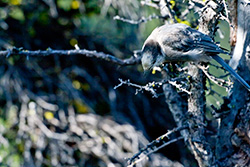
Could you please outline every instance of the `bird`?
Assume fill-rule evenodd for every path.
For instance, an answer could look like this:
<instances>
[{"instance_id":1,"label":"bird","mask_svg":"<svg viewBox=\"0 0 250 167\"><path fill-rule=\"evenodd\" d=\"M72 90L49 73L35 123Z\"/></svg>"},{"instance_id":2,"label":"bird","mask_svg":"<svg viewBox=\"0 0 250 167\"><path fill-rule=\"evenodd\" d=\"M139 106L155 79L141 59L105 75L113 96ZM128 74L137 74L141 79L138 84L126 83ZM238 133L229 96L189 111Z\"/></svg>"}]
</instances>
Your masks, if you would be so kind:
<instances>
[{"instance_id":1,"label":"bird","mask_svg":"<svg viewBox=\"0 0 250 167\"><path fill-rule=\"evenodd\" d=\"M229 53L220 48L209 36L195 29L193 29L185 24L177 23L175 24L166 24L159 27L155 28L145 41L142 48L141 53L141 60L142 66L144 71L149 71L155 67L159 67L161 64L171 62L208 62L214 59L225 69L233 76L250 92L250 87L248 83L231 68L218 54L229 54Z\"/></svg>"}]
</instances>

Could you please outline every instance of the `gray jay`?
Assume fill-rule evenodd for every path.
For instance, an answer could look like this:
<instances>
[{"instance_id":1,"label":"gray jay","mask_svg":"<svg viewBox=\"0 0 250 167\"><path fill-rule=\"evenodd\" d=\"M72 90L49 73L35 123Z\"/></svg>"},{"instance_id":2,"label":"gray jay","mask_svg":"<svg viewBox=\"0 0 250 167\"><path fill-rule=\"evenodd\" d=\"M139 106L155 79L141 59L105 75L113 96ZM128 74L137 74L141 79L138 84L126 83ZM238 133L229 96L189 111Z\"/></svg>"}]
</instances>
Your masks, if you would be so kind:
<instances>
[{"instance_id":1,"label":"gray jay","mask_svg":"<svg viewBox=\"0 0 250 167\"><path fill-rule=\"evenodd\" d=\"M222 58L217 55L221 53L225 54L229 54L224 51L218 46L217 46L209 36L202 33L197 30L193 29L186 25L177 23L179 24L165 25L161 26L157 28L155 28L146 40L142 48L142 58L141 60L144 71L148 71L155 67L157 67L163 63L168 62L184 62L188 61L199 62L209 62L212 58L220 64L228 71L246 88L250 91L250 86L246 82L246 81L239 76Z\"/></svg>"}]
</instances>

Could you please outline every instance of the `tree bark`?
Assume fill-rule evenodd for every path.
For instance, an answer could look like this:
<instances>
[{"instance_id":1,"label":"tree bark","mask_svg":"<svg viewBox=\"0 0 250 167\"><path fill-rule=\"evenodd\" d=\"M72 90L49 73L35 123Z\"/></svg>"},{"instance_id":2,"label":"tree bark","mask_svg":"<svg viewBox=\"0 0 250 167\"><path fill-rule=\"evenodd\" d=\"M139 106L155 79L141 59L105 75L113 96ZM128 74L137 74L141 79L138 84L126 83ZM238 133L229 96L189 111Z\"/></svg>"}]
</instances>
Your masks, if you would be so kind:
<instances>
[{"instance_id":1,"label":"tree bark","mask_svg":"<svg viewBox=\"0 0 250 167\"><path fill-rule=\"evenodd\" d=\"M192 77L191 88L191 94L188 99L188 112L190 115L192 120L190 123L192 127L190 131L191 139L190 137L189 144L191 147L193 153L200 167L210 167L215 165L215 157L213 149L212 151L212 146L209 142L206 136L206 132L207 128L205 116L206 103L205 94L205 88L206 78L201 70L197 66L190 63L189 66L189 73ZM212 37L216 29L215 30L216 25L217 27L220 10L222 10L219 4L222 2L216 2L210 1L204 8L201 15L199 22L199 31Z\"/></svg>"},{"instance_id":2,"label":"tree bark","mask_svg":"<svg viewBox=\"0 0 250 167\"><path fill-rule=\"evenodd\" d=\"M249 154L250 146L249 123L250 113L249 115L250 107L250 98L249 93L239 82L235 82L232 90L229 96L229 114L222 118L218 133L216 148L216 152L217 158L220 162L220 166L249 166L250 162L250 152ZM233 54L230 64L232 68L237 69L238 73L249 83L250 79L250 17L250 5L248 1L242 0L238 0L238 2L232 0L229 9L231 10L230 13L236 13L233 11L237 11L237 15L234 15L231 19L233 23L237 20L237 23L232 30L237 31L236 43ZM236 38L232 34L231 38ZM236 33L230 33L235 35ZM231 44L235 44L232 41ZM224 111L226 110L222 108Z\"/></svg>"},{"instance_id":3,"label":"tree bark","mask_svg":"<svg viewBox=\"0 0 250 167\"><path fill-rule=\"evenodd\" d=\"M229 111L229 113L219 120L216 142L212 143L209 138L207 132L207 128L205 116L206 103L205 96L205 77L200 69L194 64L190 63L188 69L190 77L192 75L191 84L191 94L187 100L178 95L178 94L173 86L167 84L163 86L166 101L178 126L189 125L189 130L186 130L181 133L185 140L188 147L194 155L200 167L213 166L236 166L234 165L246 166L250 158L250 146L250 135L248 134L250 114L246 111L250 111L250 97L246 89L237 82L234 83L234 87L222 106L221 111ZM236 33L232 33L230 44L231 42L232 48L237 40L233 57L230 64L236 69L237 67L239 73L246 81L250 81L250 35L249 31L250 25L250 15L249 2L243 0L239 0L237 4L231 3L233 7L237 7L237 19L233 18L231 19L233 24L238 23L234 26L234 30L237 30L237 38ZM213 37L217 27L218 21L225 8L223 1L219 0L215 1L208 1L200 14L199 27L199 31ZM235 9L231 7L229 12L236 16ZM168 8L168 11L161 11L161 13L171 13ZM234 147L238 148L236 153ZM163 10L167 8L159 8ZM231 1L236 3L236 0Z\"/></svg>"}]
</instances>

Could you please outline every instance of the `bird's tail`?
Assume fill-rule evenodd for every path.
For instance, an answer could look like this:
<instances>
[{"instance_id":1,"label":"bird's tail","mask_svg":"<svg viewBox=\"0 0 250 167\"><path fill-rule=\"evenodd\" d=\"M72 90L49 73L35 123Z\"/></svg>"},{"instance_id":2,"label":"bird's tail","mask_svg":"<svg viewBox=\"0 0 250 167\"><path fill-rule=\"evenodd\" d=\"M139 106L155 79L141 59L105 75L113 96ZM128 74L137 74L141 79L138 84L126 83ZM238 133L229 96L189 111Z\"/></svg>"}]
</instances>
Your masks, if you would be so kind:
<instances>
[{"instance_id":1,"label":"bird's tail","mask_svg":"<svg viewBox=\"0 0 250 167\"><path fill-rule=\"evenodd\" d=\"M250 91L250 87L248 83L240 76L225 62L222 58L217 55L213 55L215 56L210 56L214 59L220 64L235 77L248 91Z\"/></svg>"}]
</instances>

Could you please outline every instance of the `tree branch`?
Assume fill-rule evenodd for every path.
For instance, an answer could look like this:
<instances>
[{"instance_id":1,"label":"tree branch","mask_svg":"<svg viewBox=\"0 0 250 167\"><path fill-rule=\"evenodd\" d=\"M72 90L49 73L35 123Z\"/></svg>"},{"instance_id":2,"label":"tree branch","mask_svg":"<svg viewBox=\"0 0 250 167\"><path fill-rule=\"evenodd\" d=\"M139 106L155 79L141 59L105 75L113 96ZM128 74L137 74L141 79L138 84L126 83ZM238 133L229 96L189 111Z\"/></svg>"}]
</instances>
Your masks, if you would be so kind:
<instances>
[{"instance_id":1,"label":"tree branch","mask_svg":"<svg viewBox=\"0 0 250 167\"><path fill-rule=\"evenodd\" d=\"M139 152L129 159L128 162L129 166L131 166L141 161L148 156L153 153L166 146L179 140L182 140L183 138L182 136L171 139L170 140L170 135L177 132L181 131L188 128L187 126L182 126L184 127L179 127L167 132L167 133L159 137L155 140L154 140L150 143L144 148L139 151L141 152Z\"/></svg>"},{"instance_id":2,"label":"tree branch","mask_svg":"<svg viewBox=\"0 0 250 167\"><path fill-rule=\"evenodd\" d=\"M113 17L114 20L119 20L123 22L127 22L128 23L133 24L137 25L135 24L145 23L152 20L153 19L165 19L166 17L155 15L157 14L153 14L147 17L148 18L142 17L141 19L137 20L132 20L128 19L118 16L118 15Z\"/></svg>"},{"instance_id":3,"label":"tree branch","mask_svg":"<svg viewBox=\"0 0 250 167\"><path fill-rule=\"evenodd\" d=\"M71 56L76 55L81 56L92 57L105 60L120 65L132 65L140 63L140 52L138 51L134 53L134 56L123 60L112 55L103 53L103 52L92 51L84 49L66 50L54 50L50 49L46 50L38 50L34 51L24 50L18 48L14 48L4 51L0 51L0 57L7 57L17 55L29 57L40 57L56 55L61 56Z\"/></svg>"}]
</instances>

